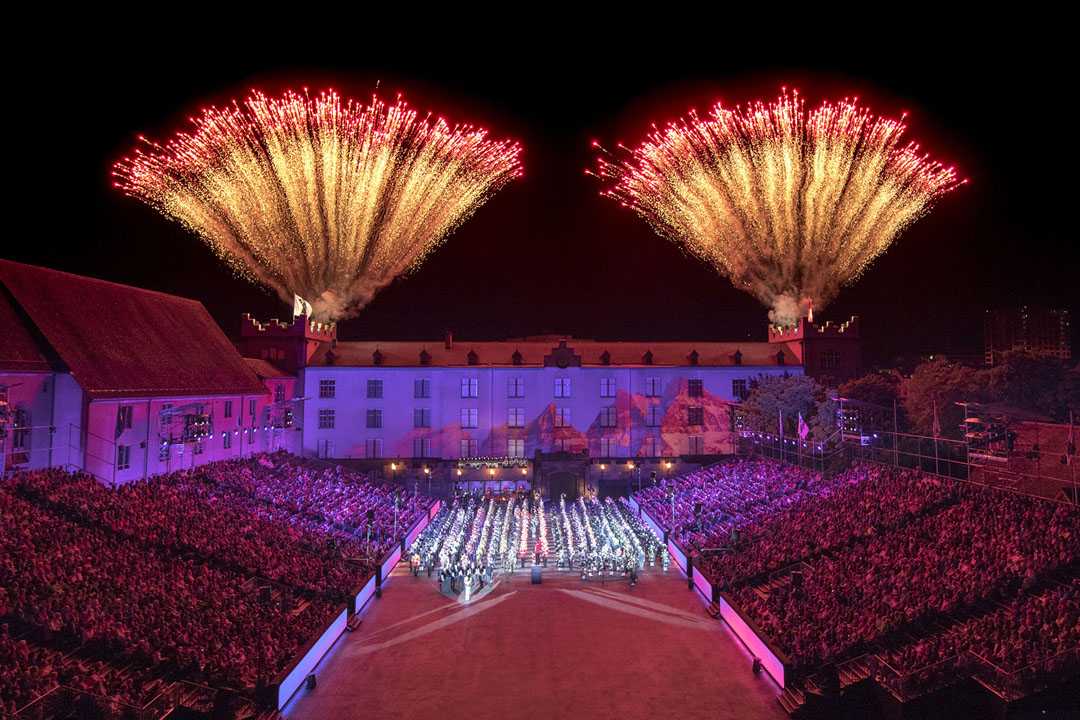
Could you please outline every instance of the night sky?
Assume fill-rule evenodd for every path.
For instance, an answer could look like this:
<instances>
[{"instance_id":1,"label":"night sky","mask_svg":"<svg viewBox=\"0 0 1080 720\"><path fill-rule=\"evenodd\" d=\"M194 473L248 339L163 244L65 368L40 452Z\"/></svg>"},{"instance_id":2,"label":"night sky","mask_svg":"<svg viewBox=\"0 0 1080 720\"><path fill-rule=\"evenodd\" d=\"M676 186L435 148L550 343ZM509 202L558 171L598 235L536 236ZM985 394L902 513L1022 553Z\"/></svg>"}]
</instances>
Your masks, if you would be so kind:
<instances>
[{"instance_id":1,"label":"night sky","mask_svg":"<svg viewBox=\"0 0 1080 720\"><path fill-rule=\"evenodd\" d=\"M340 325L339 338L435 339L451 328L458 339L484 339L547 333L614 339L765 339L766 309L653 231L637 216L598 196L599 183L582 172L593 163L590 141L636 143L650 127L721 99L729 103L776 96L781 85L799 87L809 104L855 94L883 115L909 111L909 134L936 158L955 163L970 183L944 198L820 316L840 320L855 312L862 316L867 360L882 363L900 352L981 353L984 308L1030 303L1069 307L1074 315L1074 358L1080 318L1080 261L1075 226L1065 226L1075 204L1073 128L1057 129L1038 107L1062 92L1067 49L1054 41L1019 54L993 42L921 54L915 61L895 40L827 52L789 44L784 54L676 40L669 45L501 38L495 47L465 39L422 43L403 52L365 39L347 47L334 43L301 49L288 43L258 43L278 50L273 54L208 37L198 51L177 52L174 39L152 39L137 45L114 38L63 44L67 65L62 76L33 71L15 81L27 124L13 141L22 192L10 201L9 214L31 218L25 229L6 235L0 256L199 299L231 335L243 311L265 318L289 313L274 295L231 275L200 241L170 221L110 187L110 166L133 147L136 134L165 138L203 105L243 96L248 89L334 88L346 95L367 97L378 80L384 98L401 90L413 106L479 125L524 143L525 176L489 200L418 272L389 286L359 316Z\"/></svg>"}]
</instances>

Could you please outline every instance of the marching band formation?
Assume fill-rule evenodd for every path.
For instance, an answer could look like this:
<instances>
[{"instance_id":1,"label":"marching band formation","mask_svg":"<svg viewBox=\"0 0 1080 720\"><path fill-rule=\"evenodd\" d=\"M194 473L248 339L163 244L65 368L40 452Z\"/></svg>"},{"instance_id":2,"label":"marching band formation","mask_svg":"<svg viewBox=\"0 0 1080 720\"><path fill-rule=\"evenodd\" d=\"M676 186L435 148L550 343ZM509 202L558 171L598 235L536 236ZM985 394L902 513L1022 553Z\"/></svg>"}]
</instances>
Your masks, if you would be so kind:
<instances>
[{"instance_id":1,"label":"marching band formation","mask_svg":"<svg viewBox=\"0 0 1080 720\"><path fill-rule=\"evenodd\" d=\"M414 575L437 573L440 590L468 601L476 592L491 584L499 573L509 573L532 564L547 566L552 562L559 570L580 571L583 580L595 576L622 575L635 585L639 569L659 563L667 570L668 558L662 543L622 499L606 498L602 501L593 494L570 502L563 495L556 506L542 498L538 493L516 492L500 495L461 494L449 503L418 537L408 551Z\"/></svg>"}]
</instances>

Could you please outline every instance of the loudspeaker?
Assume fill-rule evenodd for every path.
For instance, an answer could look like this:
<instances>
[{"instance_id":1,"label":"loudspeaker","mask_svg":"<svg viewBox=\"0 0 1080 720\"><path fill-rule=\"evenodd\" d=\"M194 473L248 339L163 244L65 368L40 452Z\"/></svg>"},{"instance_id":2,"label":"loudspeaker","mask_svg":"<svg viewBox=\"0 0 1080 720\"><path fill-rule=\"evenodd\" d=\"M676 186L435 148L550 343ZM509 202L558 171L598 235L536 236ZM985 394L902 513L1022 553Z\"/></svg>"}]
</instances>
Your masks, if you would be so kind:
<instances>
[{"instance_id":1,"label":"loudspeaker","mask_svg":"<svg viewBox=\"0 0 1080 720\"><path fill-rule=\"evenodd\" d=\"M762 667L762 663L760 658L754 657L752 663L752 672L756 675L761 673Z\"/></svg>"},{"instance_id":2,"label":"loudspeaker","mask_svg":"<svg viewBox=\"0 0 1080 720\"><path fill-rule=\"evenodd\" d=\"M306 676L305 682L305 686L308 691L316 689L317 682L315 674L311 673Z\"/></svg>"}]
</instances>

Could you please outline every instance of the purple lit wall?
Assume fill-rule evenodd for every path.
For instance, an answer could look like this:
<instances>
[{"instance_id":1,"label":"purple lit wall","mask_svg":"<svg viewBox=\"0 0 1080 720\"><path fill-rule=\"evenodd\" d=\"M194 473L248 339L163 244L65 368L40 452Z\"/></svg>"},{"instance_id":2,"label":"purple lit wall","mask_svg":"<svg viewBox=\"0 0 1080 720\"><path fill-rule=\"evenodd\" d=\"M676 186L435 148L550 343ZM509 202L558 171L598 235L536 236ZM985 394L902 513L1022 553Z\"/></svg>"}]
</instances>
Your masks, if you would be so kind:
<instances>
[{"instance_id":1,"label":"purple lit wall","mask_svg":"<svg viewBox=\"0 0 1080 720\"><path fill-rule=\"evenodd\" d=\"M730 425L730 404L736 401L736 381L747 383L762 375L802 374L801 366L758 366L486 367L308 367L301 371L304 401L304 455L335 458L370 458L381 447L381 457L429 457L455 460L475 448L474 455L532 457L536 451L587 451L594 457L648 457L731 452L733 440ZM415 398L416 380L429 380L430 398ZM382 397L368 398L368 380L381 380ZM333 380L333 398L320 397L321 383ZM416 427L417 411L424 410L431 427ZM701 380L701 396L691 396L690 380ZM369 427L369 411L378 411L378 427ZM331 411L333 427L324 426ZM476 397L462 397L476 387Z\"/></svg>"}]
</instances>

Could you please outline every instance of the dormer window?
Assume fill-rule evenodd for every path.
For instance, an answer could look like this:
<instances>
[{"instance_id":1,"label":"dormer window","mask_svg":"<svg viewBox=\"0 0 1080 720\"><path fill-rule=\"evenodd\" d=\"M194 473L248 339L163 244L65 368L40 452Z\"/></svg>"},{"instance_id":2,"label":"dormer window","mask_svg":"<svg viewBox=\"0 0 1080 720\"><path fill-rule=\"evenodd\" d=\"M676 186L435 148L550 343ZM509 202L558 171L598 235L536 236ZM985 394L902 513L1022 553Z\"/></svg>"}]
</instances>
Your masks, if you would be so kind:
<instances>
[{"instance_id":1,"label":"dormer window","mask_svg":"<svg viewBox=\"0 0 1080 720\"><path fill-rule=\"evenodd\" d=\"M697 366L699 363L699 354L695 349L691 351L688 357L691 366Z\"/></svg>"},{"instance_id":2,"label":"dormer window","mask_svg":"<svg viewBox=\"0 0 1080 720\"><path fill-rule=\"evenodd\" d=\"M373 365L378 366L383 364L384 357L380 350L376 349L372 355L372 359Z\"/></svg>"},{"instance_id":3,"label":"dormer window","mask_svg":"<svg viewBox=\"0 0 1080 720\"><path fill-rule=\"evenodd\" d=\"M424 349L422 349L419 355L419 361L422 366L426 366L430 365L431 361L431 356L429 352Z\"/></svg>"},{"instance_id":4,"label":"dormer window","mask_svg":"<svg viewBox=\"0 0 1080 720\"><path fill-rule=\"evenodd\" d=\"M650 349L643 354L642 360L643 365L653 365L653 354Z\"/></svg>"},{"instance_id":5,"label":"dormer window","mask_svg":"<svg viewBox=\"0 0 1080 720\"><path fill-rule=\"evenodd\" d=\"M467 356L467 361L468 365L473 366L478 364L479 360L478 356L475 350L470 350Z\"/></svg>"},{"instance_id":6,"label":"dormer window","mask_svg":"<svg viewBox=\"0 0 1080 720\"><path fill-rule=\"evenodd\" d=\"M512 356L512 364L516 366L522 365L523 361L523 357L519 350L515 350Z\"/></svg>"},{"instance_id":7,"label":"dormer window","mask_svg":"<svg viewBox=\"0 0 1080 720\"><path fill-rule=\"evenodd\" d=\"M782 366L786 364L786 359L784 354L782 350L777 352L776 357L776 364Z\"/></svg>"},{"instance_id":8,"label":"dormer window","mask_svg":"<svg viewBox=\"0 0 1080 720\"><path fill-rule=\"evenodd\" d=\"M609 352L605 350L600 357L601 364L606 366L611 364L611 356Z\"/></svg>"},{"instance_id":9,"label":"dormer window","mask_svg":"<svg viewBox=\"0 0 1080 720\"><path fill-rule=\"evenodd\" d=\"M742 366L743 355L740 350L737 349L732 357L733 359L734 365L738 366Z\"/></svg>"}]
</instances>

